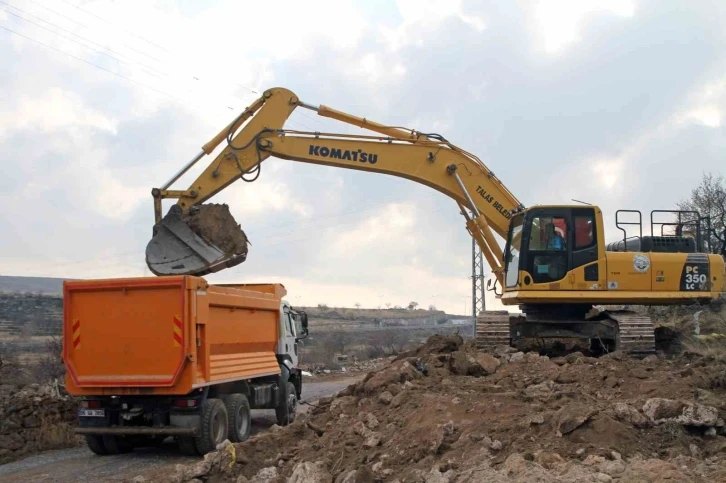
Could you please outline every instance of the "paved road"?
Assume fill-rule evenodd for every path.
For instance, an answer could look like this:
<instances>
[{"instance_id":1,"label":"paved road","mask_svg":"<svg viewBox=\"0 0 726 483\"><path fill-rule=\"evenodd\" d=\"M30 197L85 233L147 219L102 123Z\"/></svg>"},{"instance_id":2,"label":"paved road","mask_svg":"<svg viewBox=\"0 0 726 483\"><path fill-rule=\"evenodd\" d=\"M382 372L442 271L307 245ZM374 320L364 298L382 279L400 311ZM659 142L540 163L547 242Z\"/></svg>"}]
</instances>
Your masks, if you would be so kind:
<instances>
[{"instance_id":1,"label":"paved road","mask_svg":"<svg viewBox=\"0 0 726 483\"><path fill-rule=\"evenodd\" d=\"M96 482L116 482L129 479L153 468L154 473L167 470L171 471L176 464L192 462L200 459L181 455L173 442L169 440L159 448L144 448L125 455L113 455L101 457L92 454L85 446L76 448L45 452L19 461L0 466L0 480L4 483L38 482L47 483ZM329 381L303 383L303 401L313 401L321 397L334 394L363 377L363 375L354 375ZM253 421L252 434L263 431L275 424L275 415L273 410L256 410L252 412ZM307 410L307 406L302 406L301 411Z\"/></svg>"}]
</instances>

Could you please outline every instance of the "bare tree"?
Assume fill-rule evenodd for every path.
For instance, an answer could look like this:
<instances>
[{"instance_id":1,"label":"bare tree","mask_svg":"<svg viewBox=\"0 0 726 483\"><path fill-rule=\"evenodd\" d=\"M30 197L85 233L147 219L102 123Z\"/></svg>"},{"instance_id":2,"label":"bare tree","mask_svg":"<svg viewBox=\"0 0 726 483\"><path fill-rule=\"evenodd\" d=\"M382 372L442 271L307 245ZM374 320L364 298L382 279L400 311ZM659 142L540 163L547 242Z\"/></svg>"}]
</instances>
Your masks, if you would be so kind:
<instances>
[{"instance_id":1,"label":"bare tree","mask_svg":"<svg viewBox=\"0 0 726 483\"><path fill-rule=\"evenodd\" d=\"M317 306L321 313L326 313L329 309L329 307L325 304L321 304L323 303L317 305Z\"/></svg>"},{"instance_id":2,"label":"bare tree","mask_svg":"<svg viewBox=\"0 0 726 483\"><path fill-rule=\"evenodd\" d=\"M63 342L61 336L53 336L46 340L45 347L45 352L39 361L38 366L38 374L39 378L51 381L55 379L63 379L65 372L65 367L62 358Z\"/></svg>"},{"instance_id":3,"label":"bare tree","mask_svg":"<svg viewBox=\"0 0 726 483\"><path fill-rule=\"evenodd\" d=\"M709 239L707 240L708 246L711 252L720 254L726 258L726 183L722 175L716 175L712 173L704 173L703 177L699 185L692 190L690 199L678 203L679 209L687 211L697 211L702 217L709 216L711 225L711 231Z\"/></svg>"},{"instance_id":4,"label":"bare tree","mask_svg":"<svg viewBox=\"0 0 726 483\"><path fill-rule=\"evenodd\" d=\"M418 305L419 305L417 302L413 301L409 303L407 307L408 310L415 310Z\"/></svg>"},{"instance_id":5,"label":"bare tree","mask_svg":"<svg viewBox=\"0 0 726 483\"><path fill-rule=\"evenodd\" d=\"M389 302L390 303L386 303L385 305L387 309L390 309L391 307L391 303Z\"/></svg>"},{"instance_id":6,"label":"bare tree","mask_svg":"<svg viewBox=\"0 0 726 483\"><path fill-rule=\"evenodd\" d=\"M359 309L361 308L361 304L357 302L353 305L357 308L355 309Z\"/></svg>"},{"instance_id":7,"label":"bare tree","mask_svg":"<svg viewBox=\"0 0 726 483\"><path fill-rule=\"evenodd\" d=\"M330 346L336 353L345 354L346 352L346 348L353 342L353 338L351 333L340 331L338 332L332 332L330 335Z\"/></svg>"}]
</instances>

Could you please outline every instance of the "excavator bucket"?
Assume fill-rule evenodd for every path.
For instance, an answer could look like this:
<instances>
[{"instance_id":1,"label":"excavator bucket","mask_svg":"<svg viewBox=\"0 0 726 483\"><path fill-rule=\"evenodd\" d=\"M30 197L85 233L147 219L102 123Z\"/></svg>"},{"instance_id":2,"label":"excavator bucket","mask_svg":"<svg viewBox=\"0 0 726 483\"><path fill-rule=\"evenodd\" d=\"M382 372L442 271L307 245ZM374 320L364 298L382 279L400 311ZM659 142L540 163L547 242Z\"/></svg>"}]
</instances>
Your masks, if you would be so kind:
<instances>
[{"instance_id":1,"label":"excavator bucket","mask_svg":"<svg viewBox=\"0 0 726 483\"><path fill-rule=\"evenodd\" d=\"M245 261L248 250L247 237L230 213L227 205L217 204L208 204L194 207L184 214L178 205L174 205L160 223L155 226L153 236L146 248L146 261L149 268L155 275L204 275L237 265Z\"/></svg>"}]
</instances>

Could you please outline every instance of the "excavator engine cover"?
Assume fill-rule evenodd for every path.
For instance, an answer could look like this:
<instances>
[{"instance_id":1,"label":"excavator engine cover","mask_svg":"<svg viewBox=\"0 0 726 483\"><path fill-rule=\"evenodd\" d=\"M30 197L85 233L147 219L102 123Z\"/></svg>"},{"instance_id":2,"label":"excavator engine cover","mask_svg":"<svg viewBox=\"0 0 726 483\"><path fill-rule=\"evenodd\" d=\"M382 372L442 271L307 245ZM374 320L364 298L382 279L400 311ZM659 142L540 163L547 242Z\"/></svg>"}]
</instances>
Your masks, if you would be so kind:
<instances>
[{"instance_id":1,"label":"excavator engine cover","mask_svg":"<svg viewBox=\"0 0 726 483\"><path fill-rule=\"evenodd\" d=\"M155 275L193 275L200 276L234 266L245 261L248 250L248 241L244 232L232 216L227 205L221 204L206 204L193 207L187 213L183 213L181 207L174 205L160 223L155 226L153 237L146 247L146 261L149 268Z\"/></svg>"}]
</instances>

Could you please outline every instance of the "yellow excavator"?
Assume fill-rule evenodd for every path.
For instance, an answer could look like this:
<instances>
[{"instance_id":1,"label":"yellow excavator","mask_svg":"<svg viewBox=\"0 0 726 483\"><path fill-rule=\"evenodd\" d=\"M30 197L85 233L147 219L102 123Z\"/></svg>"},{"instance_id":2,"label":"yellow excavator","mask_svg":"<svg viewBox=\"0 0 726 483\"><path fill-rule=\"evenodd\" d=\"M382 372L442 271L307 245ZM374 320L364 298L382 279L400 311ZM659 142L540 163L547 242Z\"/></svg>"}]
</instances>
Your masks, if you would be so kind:
<instances>
[{"instance_id":1,"label":"yellow excavator","mask_svg":"<svg viewBox=\"0 0 726 483\"><path fill-rule=\"evenodd\" d=\"M204 202L240 178L250 182L259 176L262 162L269 157L398 176L426 185L454 199L466 221L466 229L475 238L496 279L493 288L505 306L519 306L521 316L498 310L477 315L477 344L482 349L524 338L588 338L594 351L622 350L639 356L655 352L654 328L650 318L634 312L601 309L606 306L707 303L721 296L724 290L724 259L704 249L705 222L696 213L674 212L665 221L657 222L658 210L651 213L651 235L643 235L642 214L633 210L620 210L616 215L616 223L624 238L606 246L602 212L594 205L538 205L526 208L476 156L450 143L441 135L381 124L321 105L306 104L288 89L276 88L268 90L203 147L201 152L159 189L153 189L155 220L154 235L146 250L147 264L156 275L186 274L203 275L241 263L247 255L246 243L229 243L229 237L242 232L231 216L205 220ZM283 125L296 108L311 110L321 116L366 129L373 135L356 135L288 130ZM224 141L226 146L186 190L170 190L171 185L206 155L210 154ZM163 199L179 200L162 218ZM502 250L496 236L506 241ZM223 237L214 230L223 228ZM626 236L635 229L638 235Z\"/></svg>"}]
</instances>

